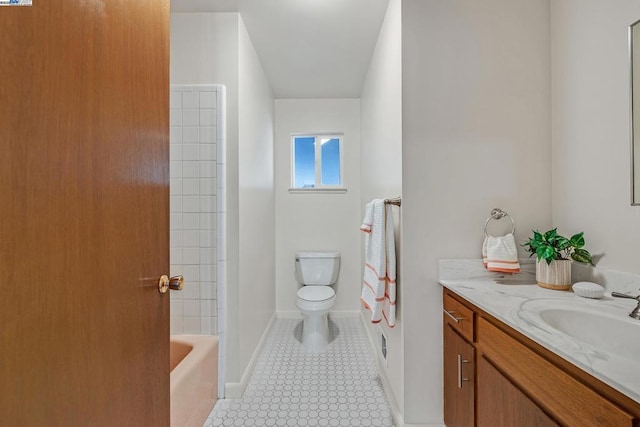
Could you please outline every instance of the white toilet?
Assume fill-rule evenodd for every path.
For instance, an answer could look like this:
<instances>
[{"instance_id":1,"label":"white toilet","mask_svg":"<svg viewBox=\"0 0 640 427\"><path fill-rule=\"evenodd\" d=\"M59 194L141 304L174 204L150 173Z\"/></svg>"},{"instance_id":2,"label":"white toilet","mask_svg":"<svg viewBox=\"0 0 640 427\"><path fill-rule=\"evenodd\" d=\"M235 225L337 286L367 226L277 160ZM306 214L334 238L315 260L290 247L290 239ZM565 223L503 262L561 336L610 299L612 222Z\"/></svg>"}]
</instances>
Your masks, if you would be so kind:
<instances>
[{"instance_id":1,"label":"white toilet","mask_svg":"<svg viewBox=\"0 0 640 427\"><path fill-rule=\"evenodd\" d=\"M295 267L297 279L302 286L298 291L296 304L304 316L302 339L303 345L310 351L317 352L321 350L328 344L329 338L328 314L335 302L335 292L331 287L337 280L340 264L340 252L295 252Z\"/></svg>"}]
</instances>

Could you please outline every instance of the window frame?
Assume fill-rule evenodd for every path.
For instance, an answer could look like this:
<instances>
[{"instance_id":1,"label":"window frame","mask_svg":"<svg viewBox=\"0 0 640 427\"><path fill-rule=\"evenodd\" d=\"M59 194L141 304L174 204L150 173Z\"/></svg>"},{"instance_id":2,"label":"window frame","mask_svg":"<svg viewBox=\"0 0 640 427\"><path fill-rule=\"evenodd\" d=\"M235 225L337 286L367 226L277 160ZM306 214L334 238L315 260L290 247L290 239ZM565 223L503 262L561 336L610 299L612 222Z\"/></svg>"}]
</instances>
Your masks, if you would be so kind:
<instances>
[{"instance_id":1,"label":"window frame","mask_svg":"<svg viewBox=\"0 0 640 427\"><path fill-rule=\"evenodd\" d=\"M292 133L291 136L290 150L291 154L290 192L346 192L346 188L344 172L344 133L340 132L321 132L319 133ZM295 145L296 138L314 138L314 144L315 148L314 157L315 162L314 166L315 178L315 183L313 188L296 187L295 176L296 172L295 157ZM336 185L326 185L322 184L322 144L318 143L320 139L338 139L339 151L340 173L340 184Z\"/></svg>"}]
</instances>

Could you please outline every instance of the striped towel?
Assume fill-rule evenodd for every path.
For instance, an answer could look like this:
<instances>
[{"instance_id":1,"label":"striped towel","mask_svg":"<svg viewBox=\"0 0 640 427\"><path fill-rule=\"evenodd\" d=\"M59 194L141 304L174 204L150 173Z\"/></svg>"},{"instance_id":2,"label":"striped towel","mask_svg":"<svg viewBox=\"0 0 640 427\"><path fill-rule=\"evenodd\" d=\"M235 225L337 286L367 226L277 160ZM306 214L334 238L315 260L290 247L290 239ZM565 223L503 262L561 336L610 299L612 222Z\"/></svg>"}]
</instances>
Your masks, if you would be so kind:
<instances>
[{"instance_id":1,"label":"striped towel","mask_svg":"<svg viewBox=\"0 0 640 427\"><path fill-rule=\"evenodd\" d=\"M361 300L366 308L371 309L371 323L379 323L384 318L390 327L395 326L396 293L396 263L393 219L391 206L385 204L383 199L376 199L368 204L361 229L366 233L365 238L365 262Z\"/></svg>"},{"instance_id":2,"label":"striped towel","mask_svg":"<svg viewBox=\"0 0 640 427\"><path fill-rule=\"evenodd\" d=\"M516 273L520 272L520 267L517 254L517 248L513 234L511 233L501 237L485 236L482 251L483 262L487 270L491 271L509 273Z\"/></svg>"}]
</instances>

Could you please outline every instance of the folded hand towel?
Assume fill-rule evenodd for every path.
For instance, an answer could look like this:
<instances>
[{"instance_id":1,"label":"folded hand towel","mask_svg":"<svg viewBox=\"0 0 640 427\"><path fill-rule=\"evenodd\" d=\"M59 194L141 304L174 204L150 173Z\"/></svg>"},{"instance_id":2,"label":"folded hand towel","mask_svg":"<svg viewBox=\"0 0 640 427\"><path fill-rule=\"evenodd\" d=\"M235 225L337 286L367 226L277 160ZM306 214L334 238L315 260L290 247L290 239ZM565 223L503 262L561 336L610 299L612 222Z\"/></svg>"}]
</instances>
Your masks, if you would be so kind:
<instances>
[{"instance_id":1,"label":"folded hand towel","mask_svg":"<svg viewBox=\"0 0 640 427\"><path fill-rule=\"evenodd\" d=\"M482 252L483 262L487 270L491 271L509 273L516 273L520 272L520 267L517 255L517 248L513 234L511 233L500 237L486 236L483 245Z\"/></svg>"}]
</instances>

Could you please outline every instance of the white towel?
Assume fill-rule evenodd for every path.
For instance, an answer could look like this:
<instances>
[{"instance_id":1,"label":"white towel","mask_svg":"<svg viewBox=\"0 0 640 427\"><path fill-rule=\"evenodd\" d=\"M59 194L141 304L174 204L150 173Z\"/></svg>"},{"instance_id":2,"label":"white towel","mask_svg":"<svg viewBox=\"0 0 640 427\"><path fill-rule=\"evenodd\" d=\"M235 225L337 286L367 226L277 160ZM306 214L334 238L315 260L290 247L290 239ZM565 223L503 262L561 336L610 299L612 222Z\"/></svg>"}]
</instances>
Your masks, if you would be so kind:
<instances>
[{"instance_id":1,"label":"white towel","mask_svg":"<svg viewBox=\"0 0 640 427\"><path fill-rule=\"evenodd\" d=\"M374 208L373 210L375 200L368 203L367 204L365 208L365 214L362 225L361 224L360 230L366 233L371 233L371 229L373 222L373 216Z\"/></svg>"},{"instance_id":2,"label":"white towel","mask_svg":"<svg viewBox=\"0 0 640 427\"><path fill-rule=\"evenodd\" d=\"M516 273L520 272L520 266L518 260L516 243L513 234L511 233L500 237L486 236L483 243L482 254L483 262L487 270L491 271L509 273Z\"/></svg>"},{"instance_id":3,"label":"white towel","mask_svg":"<svg viewBox=\"0 0 640 427\"><path fill-rule=\"evenodd\" d=\"M371 309L371 323L379 323L384 318L390 327L395 326L396 291L396 266L395 245L392 210L390 205L386 205L382 199L377 199L367 204L362 230L366 232L365 239L365 264L361 300L367 309Z\"/></svg>"}]
</instances>

